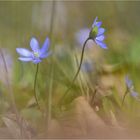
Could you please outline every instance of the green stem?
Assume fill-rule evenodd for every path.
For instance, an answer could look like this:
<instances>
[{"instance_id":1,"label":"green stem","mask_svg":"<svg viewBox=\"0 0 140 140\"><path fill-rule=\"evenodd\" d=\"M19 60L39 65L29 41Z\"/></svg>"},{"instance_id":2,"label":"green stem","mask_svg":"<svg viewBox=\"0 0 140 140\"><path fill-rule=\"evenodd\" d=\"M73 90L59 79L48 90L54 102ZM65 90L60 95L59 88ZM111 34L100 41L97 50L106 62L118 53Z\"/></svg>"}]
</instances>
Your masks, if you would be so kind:
<instances>
[{"instance_id":1,"label":"green stem","mask_svg":"<svg viewBox=\"0 0 140 140\"><path fill-rule=\"evenodd\" d=\"M36 90L37 77L39 68L39 64L38 62L36 69L35 77L34 82L34 96L39 109L41 110L38 100Z\"/></svg>"},{"instance_id":2,"label":"green stem","mask_svg":"<svg viewBox=\"0 0 140 140\"><path fill-rule=\"evenodd\" d=\"M87 41L90 39L88 38L87 38L83 45L82 50L82 52L79 66L77 71L72 81L70 86L69 87L65 92L61 99L60 99L59 103L61 106L61 104L66 96L68 92L69 92L73 85L79 73L81 68L84 55L84 53Z\"/></svg>"},{"instance_id":3,"label":"green stem","mask_svg":"<svg viewBox=\"0 0 140 140\"><path fill-rule=\"evenodd\" d=\"M128 92L128 89L126 89L126 90L123 97L122 103L122 107L123 107L125 98Z\"/></svg>"},{"instance_id":4,"label":"green stem","mask_svg":"<svg viewBox=\"0 0 140 140\"><path fill-rule=\"evenodd\" d=\"M97 91L97 90L96 88L91 99L91 107L93 105L94 101Z\"/></svg>"}]
</instances>

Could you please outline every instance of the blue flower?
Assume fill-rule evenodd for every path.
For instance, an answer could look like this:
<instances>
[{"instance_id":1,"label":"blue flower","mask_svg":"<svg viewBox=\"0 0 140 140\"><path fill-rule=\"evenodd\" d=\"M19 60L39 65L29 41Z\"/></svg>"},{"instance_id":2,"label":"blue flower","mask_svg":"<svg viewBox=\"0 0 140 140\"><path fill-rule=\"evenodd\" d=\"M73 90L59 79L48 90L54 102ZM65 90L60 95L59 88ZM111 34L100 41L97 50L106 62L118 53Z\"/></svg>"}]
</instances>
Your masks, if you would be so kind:
<instances>
[{"instance_id":1,"label":"blue flower","mask_svg":"<svg viewBox=\"0 0 140 140\"><path fill-rule=\"evenodd\" d=\"M133 91L131 92L131 96L135 97L133 98L138 98L139 96L139 94L137 92Z\"/></svg>"},{"instance_id":2,"label":"blue flower","mask_svg":"<svg viewBox=\"0 0 140 140\"><path fill-rule=\"evenodd\" d=\"M82 65L81 69L86 72L92 72L94 68L93 69L93 64L90 60L86 60Z\"/></svg>"},{"instance_id":3,"label":"blue flower","mask_svg":"<svg viewBox=\"0 0 140 140\"><path fill-rule=\"evenodd\" d=\"M107 47L105 43L103 42L105 38L104 34L105 30L105 29L101 27L102 22L101 21L97 22L98 18L96 17L92 25L92 28L90 32L89 37L90 39L94 40L94 42L102 48L107 49Z\"/></svg>"},{"instance_id":4,"label":"blue flower","mask_svg":"<svg viewBox=\"0 0 140 140\"><path fill-rule=\"evenodd\" d=\"M128 89L131 89L133 87L133 83L132 80L129 79L128 74L125 78L125 81Z\"/></svg>"},{"instance_id":5,"label":"blue flower","mask_svg":"<svg viewBox=\"0 0 140 140\"><path fill-rule=\"evenodd\" d=\"M125 78L125 80L128 92L130 93L130 95L136 99L140 99L140 97L138 93L134 90L134 88L132 80L129 79L128 74Z\"/></svg>"},{"instance_id":6,"label":"blue flower","mask_svg":"<svg viewBox=\"0 0 140 140\"><path fill-rule=\"evenodd\" d=\"M97 19L99 18L96 17L92 25L92 28L91 29L87 28L84 28L77 32L76 35L76 39L81 46L83 45L87 38L91 39L98 45L102 48L107 49L107 47L105 43L104 42L105 37L104 35L105 29L101 27L102 22L101 21L97 22Z\"/></svg>"},{"instance_id":7,"label":"blue flower","mask_svg":"<svg viewBox=\"0 0 140 140\"><path fill-rule=\"evenodd\" d=\"M84 28L80 30L81 31L76 32L76 36L75 34L76 40L79 44L80 45L82 46L86 40L89 36L90 30L89 28Z\"/></svg>"},{"instance_id":8,"label":"blue flower","mask_svg":"<svg viewBox=\"0 0 140 140\"><path fill-rule=\"evenodd\" d=\"M140 96L138 92L132 91L131 90L130 95L138 101L140 101Z\"/></svg>"},{"instance_id":9,"label":"blue flower","mask_svg":"<svg viewBox=\"0 0 140 140\"><path fill-rule=\"evenodd\" d=\"M43 59L49 56L51 53L52 52L48 51L50 44L49 38L46 38L46 39L43 45L42 44L42 48L40 48L39 43L37 39L33 37L32 39L31 37L30 46L32 50L31 52L30 50L23 48L16 48L17 53L21 56L18 58L18 59L22 61L27 62L31 61L36 64L41 62L42 60Z\"/></svg>"}]
</instances>

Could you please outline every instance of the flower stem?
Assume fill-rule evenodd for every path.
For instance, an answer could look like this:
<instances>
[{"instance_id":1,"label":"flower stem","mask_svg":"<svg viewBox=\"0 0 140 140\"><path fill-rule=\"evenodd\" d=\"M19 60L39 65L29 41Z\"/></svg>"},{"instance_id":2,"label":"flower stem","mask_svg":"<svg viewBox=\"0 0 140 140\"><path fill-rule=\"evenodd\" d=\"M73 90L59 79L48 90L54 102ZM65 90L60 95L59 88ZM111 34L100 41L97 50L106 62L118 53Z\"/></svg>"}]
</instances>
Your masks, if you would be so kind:
<instances>
[{"instance_id":1,"label":"flower stem","mask_svg":"<svg viewBox=\"0 0 140 140\"><path fill-rule=\"evenodd\" d=\"M41 110L38 100L36 90L37 77L39 68L39 64L38 62L36 69L35 77L34 82L34 96L39 109Z\"/></svg>"},{"instance_id":2,"label":"flower stem","mask_svg":"<svg viewBox=\"0 0 140 140\"><path fill-rule=\"evenodd\" d=\"M62 105L60 104L64 101L63 100L66 96L68 92L69 92L73 85L79 73L81 68L84 55L85 48L86 46L87 41L88 43L89 38L87 38L83 45L82 50L82 52L79 66L77 71L71 83L71 84L65 92L61 99L60 98L59 105Z\"/></svg>"},{"instance_id":3,"label":"flower stem","mask_svg":"<svg viewBox=\"0 0 140 140\"><path fill-rule=\"evenodd\" d=\"M94 103L95 97L97 93L97 88L95 88L95 90L92 96L91 101L91 107Z\"/></svg>"},{"instance_id":4,"label":"flower stem","mask_svg":"<svg viewBox=\"0 0 140 140\"><path fill-rule=\"evenodd\" d=\"M124 103L124 101L128 92L128 90L127 88L124 94L121 106L123 107Z\"/></svg>"}]
</instances>

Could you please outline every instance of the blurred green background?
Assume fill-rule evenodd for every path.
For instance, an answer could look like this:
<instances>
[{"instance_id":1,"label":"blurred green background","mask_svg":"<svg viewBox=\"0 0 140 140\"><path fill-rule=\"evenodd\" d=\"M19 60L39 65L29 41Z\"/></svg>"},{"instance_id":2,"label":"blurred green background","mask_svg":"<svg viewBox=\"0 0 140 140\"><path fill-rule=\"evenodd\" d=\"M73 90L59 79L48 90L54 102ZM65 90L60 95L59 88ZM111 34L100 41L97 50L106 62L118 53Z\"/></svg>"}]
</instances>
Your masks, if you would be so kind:
<instances>
[{"instance_id":1,"label":"blurred green background","mask_svg":"<svg viewBox=\"0 0 140 140\"><path fill-rule=\"evenodd\" d=\"M46 109L48 101L47 102L49 92L52 92L52 116L55 117L60 113L57 104L65 91L69 86L76 71L77 67L76 58L79 60L81 53L81 49L74 35L82 28L90 28L96 16L98 16L99 20L103 22L103 26L106 30L106 43L109 49L103 50L96 46L86 48L84 60L92 60L93 71L87 73L83 71L74 85L72 90L68 96L64 101L66 105L72 101L76 97L81 95L92 94L93 90L98 85L104 89L101 97L97 97L97 104L95 101L95 106L97 105L101 106L102 110L105 112L111 109L116 113L114 108L120 107L122 97L125 90L125 82L124 78L128 73L133 81L134 87L137 92L140 92L140 85L139 87L140 80L139 75L140 65L140 27L139 29L140 21L140 1L88 1L55 1L55 4L53 26L51 23L53 3L52 1L0 1L0 46L4 52L7 63L11 83L14 93L17 107L25 118L30 120L32 122L41 123L37 120L42 116L36 108L28 108L34 104L33 97L33 84L36 67L33 63L25 63L18 61L18 55L16 52L16 47L22 47L29 48L29 43L32 36L36 37L42 45L46 37L51 37L51 45L50 50L53 49L53 55L44 60L40 65L38 79L38 96L42 107L45 111ZM2 99L4 102L0 111L5 113L9 108L7 100L7 91L5 83L5 78L3 73L5 72L1 59L0 66L1 68L0 83ZM139 104L130 97L126 99L126 114L132 113L132 119L137 111L138 118L140 117ZM113 98L117 102L108 101L107 96ZM133 114L130 106L133 104L135 107ZM100 99L103 101L102 106L100 103ZM50 30L52 25L52 35ZM88 89L89 93L84 93ZM102 111L98 114L102 116ZM116 93L115 98L113 93Z\"/></svg>"}]
</instances>

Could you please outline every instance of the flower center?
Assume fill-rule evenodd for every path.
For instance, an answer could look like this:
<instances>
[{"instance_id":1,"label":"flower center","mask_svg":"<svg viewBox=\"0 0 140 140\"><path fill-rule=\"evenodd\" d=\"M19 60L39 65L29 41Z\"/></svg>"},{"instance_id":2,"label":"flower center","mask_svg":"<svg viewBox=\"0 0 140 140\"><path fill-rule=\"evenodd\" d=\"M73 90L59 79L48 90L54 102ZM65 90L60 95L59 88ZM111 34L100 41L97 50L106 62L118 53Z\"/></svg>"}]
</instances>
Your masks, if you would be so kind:
<instances>
[{"instance_id":1,"label":"flower center","mask_svg":"<svg viewBox=\"0 0 140 140\"><path fill-rule=\"evenodd\" d=\"M34 57L39 58L39 53L37 52L33 52L34 56Z\"/></svg>"}]
</instances>

